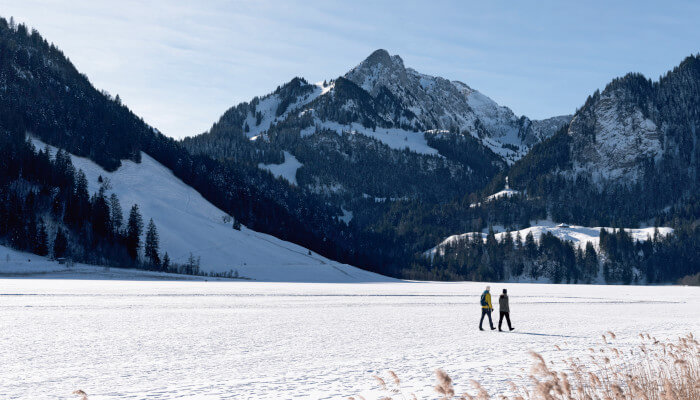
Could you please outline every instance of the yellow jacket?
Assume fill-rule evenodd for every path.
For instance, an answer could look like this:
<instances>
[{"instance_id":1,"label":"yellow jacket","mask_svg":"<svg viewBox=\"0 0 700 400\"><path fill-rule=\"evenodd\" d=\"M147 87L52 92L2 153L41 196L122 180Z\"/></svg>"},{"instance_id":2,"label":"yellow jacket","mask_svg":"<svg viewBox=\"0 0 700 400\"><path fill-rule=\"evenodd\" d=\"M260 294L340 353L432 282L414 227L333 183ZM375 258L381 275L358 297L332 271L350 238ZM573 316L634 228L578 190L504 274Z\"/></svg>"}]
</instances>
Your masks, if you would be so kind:
<instances>
[{"instance_id":1,"label":"yellow jacket","mask_svg":"<svg viewBox=\"0 0 700 400\"><path fill-rule=\"evenodd\" d=\"M485 300L487 304L488 305L482 306L483 309L487 309L492 310L493 308L491 300L491 296L489 292L486 292L485 296Z\"/></svg>"}]
</instances>

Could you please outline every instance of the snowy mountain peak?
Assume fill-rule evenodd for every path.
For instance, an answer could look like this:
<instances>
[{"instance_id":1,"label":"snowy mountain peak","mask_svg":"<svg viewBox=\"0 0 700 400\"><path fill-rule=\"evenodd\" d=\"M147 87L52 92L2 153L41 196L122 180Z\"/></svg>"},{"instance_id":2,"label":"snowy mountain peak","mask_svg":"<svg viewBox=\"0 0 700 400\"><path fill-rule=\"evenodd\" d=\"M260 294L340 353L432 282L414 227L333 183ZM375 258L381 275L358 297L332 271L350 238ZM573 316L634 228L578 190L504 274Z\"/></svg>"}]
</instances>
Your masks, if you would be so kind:
<instances>
[{"instance_id":1,"label":"snowy mountain peak","mask_svg":"<svg viewBox=\"0 0 700 400\"><path fill-rule=\"evenodd\" d=\"M382 86L386 86L391 82L398 82L402 85L406 83L406 69L402 59L397 55L391 56L385 49L380 49L375 51L363 61L347 73L345 77L358 85L368 92L373 96L376 96Z\"/></svg>"},{"instance_id":2,"label":"snowy mountain peak","mask_svg":"<svg viewBox=\"0 0 700 400\"><path fill-rule=\"evenodd\" d=\"M397 55L391 56L387 50L383 49L378 49L368 56L358 67L362 66L366 66L381 65L398 67L403 68L403 60Z\"/></svg>"},{"instance_id":3,"label":"snowy mountain peak","mask_svg":"<svg viewBox=\"0 0 700 400\"><path fill-rule=\"evenodd\" d=\"M396 125L407 127L413 130L445 130L453 132L469 134L482 140L484 144L510 164L523 156L532 145L556 132L560 127L568 122L569 118L555 118L542 125L525 117L518 117L507 107L500 105L487 96L463 83L421 73L411 68L406 68L401 58L397 55L392 56L385 50L380 50L374 52L362 62L346 74L345 78L353 82L369 93L373 97L378 99L388 92L392 98L391 102L398 104L402 112L398 120L393 115L385 115Z\"/></svg>"}]
</instances>

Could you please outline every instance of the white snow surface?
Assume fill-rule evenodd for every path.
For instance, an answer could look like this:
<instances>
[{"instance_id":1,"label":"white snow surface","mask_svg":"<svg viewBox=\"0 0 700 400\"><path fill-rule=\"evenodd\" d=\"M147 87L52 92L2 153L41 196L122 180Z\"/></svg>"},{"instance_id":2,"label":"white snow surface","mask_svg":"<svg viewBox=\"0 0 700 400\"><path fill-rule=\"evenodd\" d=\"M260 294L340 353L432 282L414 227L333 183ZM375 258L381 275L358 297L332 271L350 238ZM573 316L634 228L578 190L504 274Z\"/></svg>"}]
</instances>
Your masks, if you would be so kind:
<instances>
[{"instance_id":1,"label":"white snow surface","mask_svg":"<svg viewBox=\"0 0 700 400\"><path fill-rule=\"evenodd\" d=\"M429 146L423 132L412 131L399 128L388 128L376 127L376 129L368 128L358 123L344 124L346 125L331 121L322 121L316 118L315 124L301 131L301 136L304 137L313 134L318 129L327 129L332 130L338 133L347 132L353 134L361 134L375 139L396 150L402 150L407 149L416 153L428 155L440 155L436 149Z\"/></svg>"},{"instance_id":2,"label":"white snow surface","mask_svg":"<svg viewBox=\"0 0 700 400\"><path fill-rule=\"evenodd\" d=\"M510 188L505 189L488 196L484 200L484 202L494 201L500 198L507 197L511 197L519 194L523 192ZM470 204L470 208L481 206L481 202L479 202Z\"/></svg>"},{"instance_id":3,"label":"white snow surface","mask_svg":"<svg viewBox=\"0 0 700 400\"><path fill-rule=\"evenodd\" d=\"M115 268L77 263L70 264L63 263L30 253L21 252L4 246L0 246L0 278L17 277L26 277L48 279L59 278L63 279L112 280L193 280L197 281L208 280L220 281L229 279L159 272L136 269Z\"/></svg>"},{"instance_id":4,"label":"white snow surface","mask_svg":"<svg viewBox=\"0 0 700 400\"><path fill-rule=\"evenodd\" d=\"M356 284L302 284L251 282L202 282L23 279L0 279L0 354L4 355L0 372L0 399L75 399L74 390L84 390L91 400L142 399L343 399L359 394L371 400L387 395L377 389L374 373L388 379L387 370L396 371L407 394L414 392L419 399L436 399L434 369L443 368L454 380L456 393L471 390L469 379L478 379L491 394L508 390L507 380L526 386L531 362L530 349L555 362L570 357L587 358L588 348L601 346L601 335L609 330L615 332L614 346L625 352L639 344L638 333L645 332L660 339L700 333L700 289L693 287L661 286L603 286L490 283L494 299L504 286L508 291L514 332L478 331L480 313L479 296L487 283L430 283L408 282Z\"/></svg>"},{"instance_id":5,"label":"white snow surface","mask_svg":"<svg viewBox=\"0 0 700 400\"><path fill-rule=\"evenodd\" d=\"M303 164L298 161L291 153L284 151L284 162L280 164L259 164L258 167L270 171L274 176L284 178L293 185L297 185L296 176L296 172Z\"/></svg>"},{"instance_id":6,"label":"white snow surface","mask_svg":"<svg viewBox=\"0 0 700 400\"><path fill-rule=\"evenodd\" d=\"M118 195L126 220L131 206L137 203L146 224L151 217L158 228L161 254L167 251L173 262L184 264L191 253L201 259L200 270L216 272L238 271L240 276L263 281L342 282L388 280L388 278L327 259L300 246L242 227L240 231L234 230L231 223L226 223L222 220L226 213L212 205L196 191L173 175L171 171L143 152L141 163L125 160L117 171L109 173L89 159L72 156L72 162L76 169L82 169L87 176L90 194L99 190L98 176L108 179L112 188L107 195L113 192ZM36 147L44 148L45 144L33 138Z\"/></svg>"},{"instance_id":7,"label":"white snow surface","mask_svg":"<svg viewBox=\"0 0 700 400\"><path fill-rule=\"evenodd\" d=\"M338 218L347 224L351 223L350 222L353 218L353 213L352 211L341 208L341 210L343 213L344 214L340 217Z\"/></svg>"},{"instance_id":8,"label":"white snow surface","mask_svg":"<svg viewBox=\"0 0 700 400\"><path fill-rule=\"evenodd\" d=\"M511 197L515 195L520 194L521 192L517 190L508 188L495 193L489 196L484 200L486 201L490 201L498 199L504 197Z\"/></svg>"},{"instance_id":9,"label":"white snow surface","mask_svg":"<svg viewBox=\"0 0 700 400\"><path fill-rule=\"evenodd\" d=\"M593 244L596 249L599 248L599 236L602 228L612 233L615 228L609 227L588 227L556 223L551 221L540 221L530 227L519 230L510 231L514 241L518 232L523 240L531 232L537 243L542 235L549 232L561 240L565 240L573 242L576 246L584 248L588 242ZM451 236L445 239L437 246L428 250L425 254L431 256L438 254L444 254L445 248L450 245L467 238L481 237L485 242L488 232L470 232ZM647 227L645 228L623 228L630 235L633 240L643 242L654 235L655 227ZM673 229L669 227L659 227L659 234L665 236L673 232ZM501 231L495 230L495 236L498 241L502 240L506 234L505 230Z\"/></svg>"}]
</instances>

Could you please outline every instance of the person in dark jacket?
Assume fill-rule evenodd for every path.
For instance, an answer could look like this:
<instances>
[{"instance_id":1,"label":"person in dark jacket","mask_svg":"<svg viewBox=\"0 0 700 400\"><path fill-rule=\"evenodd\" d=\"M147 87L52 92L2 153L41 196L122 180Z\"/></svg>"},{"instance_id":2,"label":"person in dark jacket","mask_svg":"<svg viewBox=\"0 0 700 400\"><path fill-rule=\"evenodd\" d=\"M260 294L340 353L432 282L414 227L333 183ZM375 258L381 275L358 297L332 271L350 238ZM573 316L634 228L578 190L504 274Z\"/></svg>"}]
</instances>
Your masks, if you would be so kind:
<instances>
[{"instance_id":1,"label":"person in dark jacket","mask_svg":"<svg viewBox=\"0 0 700 400\"><path fill-rule=\"evenodd\" d=\"M484 318L487 314L489 320L489 324L492 330L496 329L493 324L492 320L491 313L493 309L491 301L490 286L487 286L485 291L482 294L481 299L482 313L479 328L482 332L484 330L482 326Z\"/></svg>"},{"instance_id":2,"label":"person in dark jacket","mask_svg":"<svg viewBox=\"0 0 700 400\"><path fill-rule=\"evenodd\" d=\"M499 307L500 315L498 328L501 332L502 323L505 316L510 331L515 330L511 325L509 314L510 310L509 309L509 302L506 288L505 290L504 288L502 294L499 298Z\"/></svg>"}]
</instances>

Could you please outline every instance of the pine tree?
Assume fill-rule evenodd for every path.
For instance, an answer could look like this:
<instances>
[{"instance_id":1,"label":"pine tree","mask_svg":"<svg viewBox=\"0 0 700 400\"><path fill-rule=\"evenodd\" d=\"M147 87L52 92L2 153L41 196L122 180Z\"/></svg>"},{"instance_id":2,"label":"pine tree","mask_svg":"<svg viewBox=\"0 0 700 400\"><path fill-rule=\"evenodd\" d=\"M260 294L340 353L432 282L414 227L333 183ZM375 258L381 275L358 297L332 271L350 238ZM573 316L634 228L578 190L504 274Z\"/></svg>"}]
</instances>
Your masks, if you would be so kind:
<instances>
[{"instance_id":1,"label":"pine tree","mask_svg":"<svg viewBox=\"0 0 700 400\"><path fill-rule=\"evenodd\" d=\"M194 256L193 253L190 252L187 262L186 267L185 273L188 274L193 274L197 265L197 260Z\"/></svg>"},{"instance_id":2,"label":"pine tree","mask_svg":"<svg viewBox=\"0 0 700 400\"><path fill-rule=\"evenodd\" d=\"M90 211L90 200L88 190L88 182L83 170L78 170L76 174L75 184L75 188L68 202L64 218L65 222L69 225L75 227L81 227L86 221L86 216L88 216Z\"/></svg>"},{"instance_id":3,"label":"pine tree","mask_svg":"<svg viewBox=\"0 0 700 400\"><path fill-rule=\"evenodd\" d=\"M234 218L233 225L233 229L241 231L241 224L239 220Z\"/></svg>"},{"instance_id":4,"label":"pine tree","mask_svg":"<svg viewBox=\"0 0 700 400\"><path fill-rule=\"evenodd\" d=\"M140 238L143 228L143 221L137 204L134 204L130 211L127 224L126 241L127 252L132 260L136 261L138 258L138 251L140 247Z\"/></svg>"},{"instance_id":5,"label":"pine tree","mask_svg":"<svg viewBox=\"0 0 700 400\"><path fill-rule=\"evenodd\" d=\"M78 170L76 180L75 195L77 199L80 203L78 204L82 207L81 211L83 212L82 216L87 214L87 206L89 199L88 182L87 178L85 174L82 170Z\"/></svg>"},{"instance_id":6,"label":"pine tree","mask_svg":"<svg viewBox=\"0 0 700 400\"><path fill-rule=\"evenodd\" d=\"M21 248L32 251L36 251L38 231L37 230L37 225L36 218L33 211L28 211L31 213L26 228L26 235L25 239L26 241Z\"/></svg>"},{"instance_id":7,"label":"pine tree","mask_svg":"<svg viewBox=\"0 0 700 400\"><path fill-rule=\"evenodd\" d=\"M121 231L123 223L123 215L122 208L120 204L119 200L116 194L112 193L110 197L110 210L112 226L113 230L115 234L119 234Z\"/></svg>"},{"instance_id":8,"label":"pine tree","mask_svg":"<svg viewBox=\"0 0 700 400\"><path fill-rule=\"evenodd\" d=\"M113 230L111 225L110 210L107 200L105 196L104 188L101 187L96 195L94 195L91 204L91 219L95 241L98 238L106 238L111 234Z\"/></svg>"},{"instance_id":9,"label":"pine tree","mask_svg":"<svg viewBox=\"0 0 700 400\"><path fill-rule=\"evenodd\" d=\"M598 258L594 247L591 242L587 242L584 255L584 266L583 270L585 275L589 282L593 279L597 277L599 271Z\"/></svg>"},{"instance_id":10,"label":"pine tree","mask_svg":"<svg viewBox=\"0 0 700 400\"><path fill-rule=\"evenodd\" d=\"M67 253L67 245L68 245L66 236L62 229L58 228L56 232L55 238L53 244L53 257L57 259L60 258L65 257Z\"/></svg>"},{"instance_id":11,"label":"pine tree","mask_svg":"<svg viewBox=\"0 0 700 400\"><path fill-rule=\"evenodd\" d=\"M35 254L39 255L44 256L48 255L48 235L44 221L40 218L39 225L36 240Z\"/></svg>"},{"instance_id":12,"label":"pine tree","mask_svg":"<svg viewBox=\"0 0 700 400\"><path fill-rule=\"evenodd\" d=\"M525 250L526 254L529 259L533 259L536 257L537 253L537 245L534 239L532 232L528 232L525 239Z\"/></svg>"},{"instance_id":13,"label":"pine tree","mask_svg":"<svg viewBox=\"0 0 700 400\"><path fill-rule=\"evenodd\" d=\"M166 252L163 257L162 263L161 266L161 270L165 272L168 272L170 268L170 258L167 252Z\"/></svg>"},{"instance_id":14,"label":"pine tree","mask_svg":"<svg viewBox=\"0 0 700 400\"><path fill-rule=\"evenodd\" d=\"M152 218L151 218L148 223L145 241L144 250L145 257L148 262L156 269L160 268L160 260L158 252L159 250L159 239L157 229L155 224Z\"/></svg>"}]
</instances>

